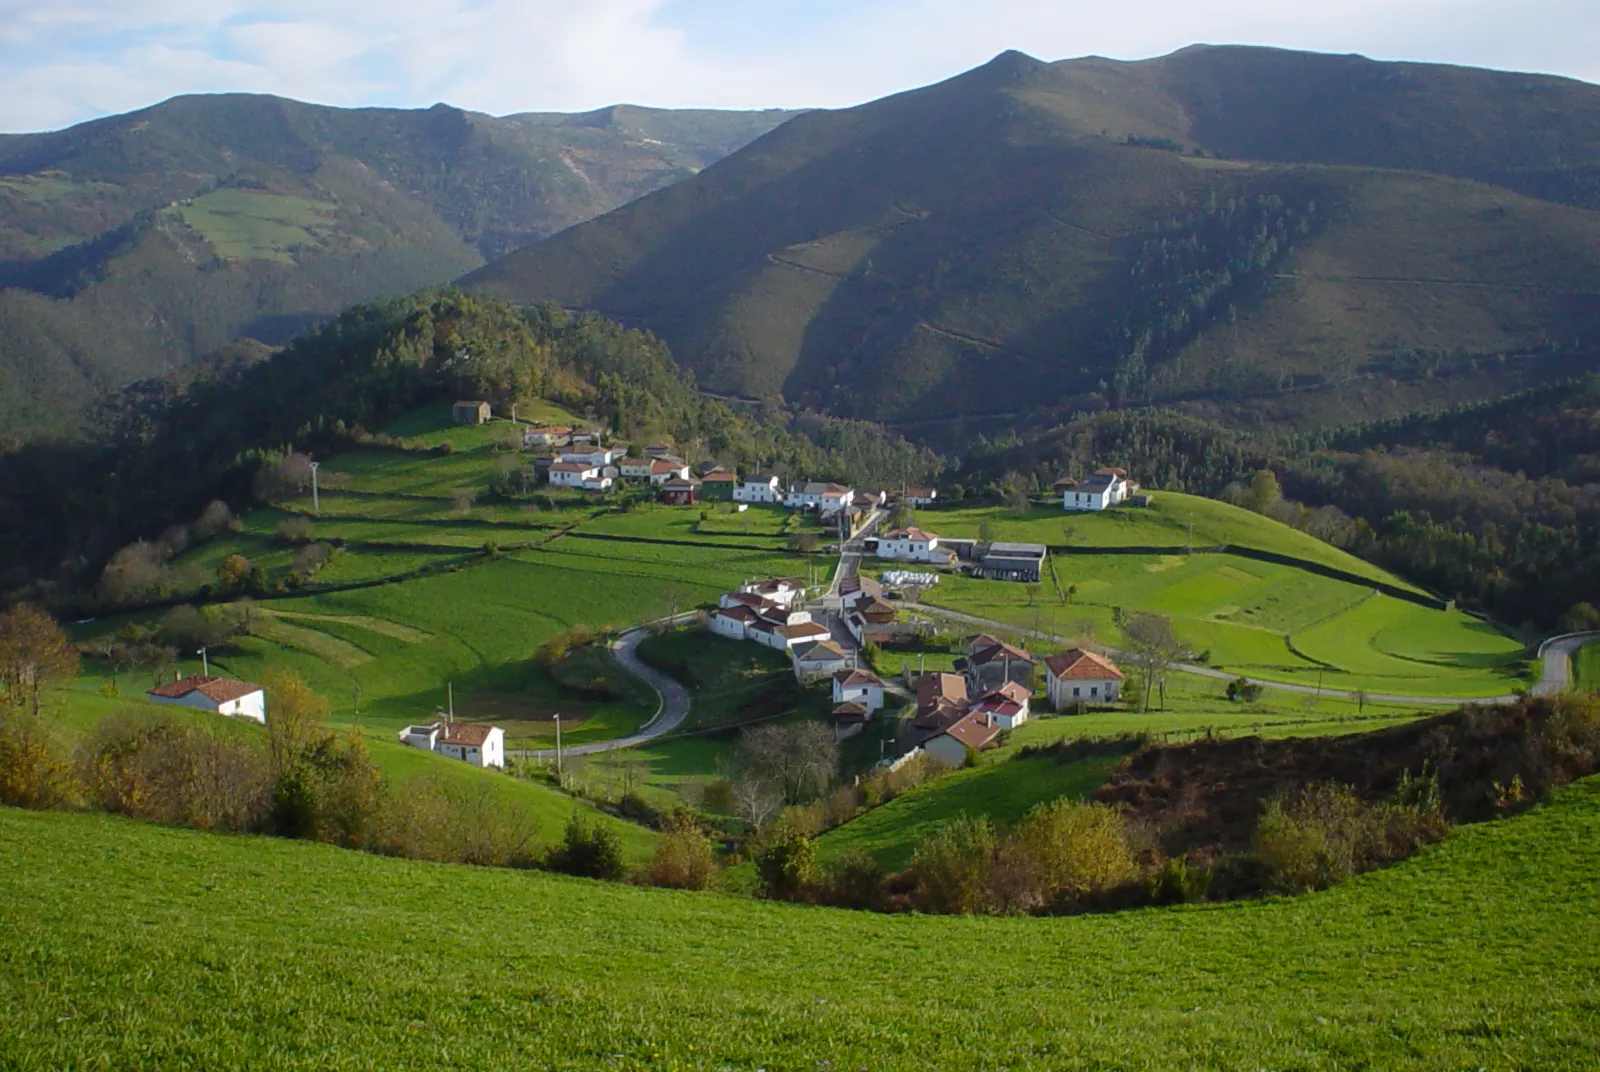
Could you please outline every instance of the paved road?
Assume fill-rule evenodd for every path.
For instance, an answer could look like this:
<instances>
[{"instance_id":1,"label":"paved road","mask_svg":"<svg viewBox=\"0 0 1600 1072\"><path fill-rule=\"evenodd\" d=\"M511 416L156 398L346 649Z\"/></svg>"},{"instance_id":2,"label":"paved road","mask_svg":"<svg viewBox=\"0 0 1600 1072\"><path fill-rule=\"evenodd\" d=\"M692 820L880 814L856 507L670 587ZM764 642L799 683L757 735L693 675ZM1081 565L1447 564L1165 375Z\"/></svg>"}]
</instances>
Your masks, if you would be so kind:
<instances>
[{"instance_id":1,"label":"paved road","mask_svg":"<svg viewBox=\"0 0 1600 1072\"><path fill-rule=\"evenodd\" d=\"M688 691L679 683L642 662L637 655L638 645L647 634L647 629L637 628L621 635L612 645L612 653L623 667L646 681L658 694L660 701L656 714L639 732L626 737L562 748L564 756L583 756L603 753L639 745L672 732L685 720L691 710ZM519 758L555 759L555 749L541 750L508 750L507 755Z\"/></svg>"},{"instance_id":2,"label":"paved road","mask_svg":"<svg viewBox=\"0 0 1600 1072\"><path fill-rule=\"evenodd\" d=\"M1541 646L1540 653L1544 660L1541 680L1530 690L1539 696L1562 692L1570 683L1570 654L1586 642L1600 639L1600 631L1552 637ZM1457 706L1465 702L1488 703L1506 703L1517 699L1514 695L1466 698L1445 698L1368 692L1364 695L1367 701L1406 704ZM932 614L990 629L1006 631L1052 641L1064 639L1053 635L925 604L918 604L918 608ZM1300 694L1327 696L1353 700L1358 696L1352 691L1269 681L1251 677L1251 681L1269 689ZM1174 669L1217 680L1236 680L1239 674L1192 664L1174 664ZM1107 648L1113 655L1122 655L1115 649Z\"/></svg>"}]
</instances>

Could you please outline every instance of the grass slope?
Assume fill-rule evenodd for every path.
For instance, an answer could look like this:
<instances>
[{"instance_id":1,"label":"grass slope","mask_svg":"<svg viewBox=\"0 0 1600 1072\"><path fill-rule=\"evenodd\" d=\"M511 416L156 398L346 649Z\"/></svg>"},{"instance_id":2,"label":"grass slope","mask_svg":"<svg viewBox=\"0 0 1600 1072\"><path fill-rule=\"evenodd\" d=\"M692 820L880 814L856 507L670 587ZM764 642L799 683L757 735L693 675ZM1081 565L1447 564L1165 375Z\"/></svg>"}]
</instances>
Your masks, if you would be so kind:
<instances>
[{"instance_id":1,"label":"grass slope","mask_svg":"<svg viewBox=\"0 0 1600 1072\"><path fill-rule=\"evenodd\" d=\"M406 863L297 843L206 835L87 815L0 813L0 996L9 1012L0 1063L20 1070L99 1065L129 1068L483 1068L876 1069L1262 1068L1591 1068L1600 1058L1600 957L1591 941L1591 891L1600 880L1600 783L1592 779L1557 793L1554 802L1502 823L1461 829L1417 858L1323 894L1280 901L1045 920L884 917L602 885L547 876ZM905 1016L936 994L960 993L961 1016Z\"/></svg>"}]
</instances>

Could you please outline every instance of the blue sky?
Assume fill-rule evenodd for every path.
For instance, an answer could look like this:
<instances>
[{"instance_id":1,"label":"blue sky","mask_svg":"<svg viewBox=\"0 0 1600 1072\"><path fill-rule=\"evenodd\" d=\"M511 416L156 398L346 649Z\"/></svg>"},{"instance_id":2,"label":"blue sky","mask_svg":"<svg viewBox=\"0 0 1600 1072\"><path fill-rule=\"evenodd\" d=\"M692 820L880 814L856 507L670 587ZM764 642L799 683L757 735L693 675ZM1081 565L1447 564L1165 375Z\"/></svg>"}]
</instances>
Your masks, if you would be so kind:
<instances>
[{"instance_id":1,"label":"blue sky","mask_svg":"<svg viewBox=\"0 0 1600 1072\"><path fill-rule=\"evenodd\" d=\"M183 92L254 91L337 105L427 106L439 100L495 114L532 110L583 110L621 101L664 106L840 106L939 80L1013 47L1043 59L1095 54L1134 59L1163 54L1193 42L1248 43L1557 73L1600 83L1600 0L1345 0L1308 3L1289 0L1095 0L466 0L0 0L0 131L41 130L140 107Z\"/></svg>"}]
</instances>

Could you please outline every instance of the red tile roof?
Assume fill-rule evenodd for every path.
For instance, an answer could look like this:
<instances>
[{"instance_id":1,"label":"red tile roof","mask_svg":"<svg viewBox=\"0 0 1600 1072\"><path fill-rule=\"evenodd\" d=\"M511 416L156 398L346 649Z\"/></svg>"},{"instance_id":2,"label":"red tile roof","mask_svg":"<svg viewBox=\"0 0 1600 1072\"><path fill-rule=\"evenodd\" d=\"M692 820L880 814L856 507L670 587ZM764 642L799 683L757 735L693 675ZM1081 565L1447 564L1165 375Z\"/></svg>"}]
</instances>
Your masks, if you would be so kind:
<instances>
[{"instance_id":1,"label":"red tile roof","mask_svg":"<svg viewBox=\"0 0 1600 1072\"><path fill-rule=\"evenodd\" d=\"M782 636L792 641L805 639L809 637L830 636L831 632L828 628L813 622L779 626L776 631Z\"/></svg>"},{"instance_id":2,"label":"red tile roof","mask_svg":"<svg viewBox=\"0 0 1600 1072\"><path fill-rule=\"evenodd\" d=\"M723 471L714 471L704 474L703 479L704 482L736 482L737 479L734 474Z\"/></svg>"},{"instance_id":3,"label":"red tile roof","mask_svg":"<svg viewBox=\"0 0 1600 1072\"><path fill-rule=\"evenodd\" d=\"M1056 679L1085 680L1098 680L1121 679L1123 675L1110 660L1095 653L1079 649L1070 649L1051 656L1044 660L1049 671Z\"/></svg>"},{"instance_id":4,"label":"red tile roof","mask_svg":"<svg viewBox=\"0 0 1600 1072\"><path fill-rule=\"evenodd\" d=\"M930 709L940 700L964 703L968 697L965 679L957 674L934 672L918 676L916 683L918 710Z\"/></svg>"},{"instance_id":5,"label":"red tile roof","mask_svg":"<svg viewBox=\"0 0 1600 1072\"><path fill-rule=\"evenodd\" d=\"M481 747L496 727L486 725L465 723L454 723L444 727L439 739L440 743L460 746Z\"/></svg>"},{"instance_id":6,"label":"red tile roof","mask_svg":"<svg viewBox=\"0 0 1600 1072\"><path fill-rule=\"evenodd\" d=\"M796 657L801 661L810 661L831 662L846 658L846 653L838 644L831 640L822 640L812 644Z\"/></svg>"},{"instance_id":7,"label":"red tile roof","mask_svg":"<svg viewBox=\"0 0 1600 1072\"><path fill-rule=\"evenodd\" d=\"M579 473L586 473L601 468L595 464L572 462L555 462L550 467L552 471Z\"/></svg>"},{"instance_id":8,"label":"red tile roof","mask_svg":"<svg viewBox=\"0 0 1600 1072\"><path fill-rule=\"evenodd\" d=\"M997 721L991 725L989 720L980 715L968 714L947 728L944 733L960 743L979 751L992 743L1002 730Z\"/></svg>"},{"instance_id":9,"label":"red tile roof","mask_svg":"<svg viewBox=\"0 0 1600 1072\"><path fill-rule=\"evenodd\" d=\"M892 531L885 538L893 540L907 540L926 543L938 540L937 534L927 532L919 527L913 527Z\"/></svg>"},{"instance_id":10,"label":"red tile roof","mask_svg":"<svg viewBox=\"0 0 1600 1072\"><path fill-rule=\"evenodd\" d=\"M977 651L970 656L970 661L976 665L986 665L993 662L1011 660L1031 664L1035 661L1028 652L1012 645L1001 642Z\"/></svg>"},{"instance_id":11,"label":"red tile roof","mask_svg":"<svg viewBox=\"0 0 1600 1072\"><path fill-rule=\"evenodd\" d=\"M748 606L740 604L727 608L719 608L714 614L746 624L760 620L759 616L755 610Z\"/></svg>"},{"instance_id":12,"label":"red tile roof","mask_svg":"<svg viewBox=\"0 0 1600 1072\"><path fill-rule=\"evenodd\" d=\"M263 690L260 685L212 676L196 676L177 680L149 691L149 695L169 699L179 699L196 691L216 703L226 703Z\"/></svg>"},{"instance_id":13,"label":"red tile roof","mask_svg":"<svg viewBox=\"0 0 1600 1072\"><path fill-rule=\"evenodd\" d=\"M883 682L875 675L867 671L859 669L839 671L832 676L843 687L882 686Z\"/></svg>"},{"instance_id":14,"label":"red tile roof","mask_svg":"<svg viewBox=\"0 0 1600 1072\"><path fill-rule=\"evenodd\" d=\"M833 710L833 714L837 717L845 719L864 719L868 710L862 705L854 702L845 702L836 706Z\"/></svg>"}]
</instances>

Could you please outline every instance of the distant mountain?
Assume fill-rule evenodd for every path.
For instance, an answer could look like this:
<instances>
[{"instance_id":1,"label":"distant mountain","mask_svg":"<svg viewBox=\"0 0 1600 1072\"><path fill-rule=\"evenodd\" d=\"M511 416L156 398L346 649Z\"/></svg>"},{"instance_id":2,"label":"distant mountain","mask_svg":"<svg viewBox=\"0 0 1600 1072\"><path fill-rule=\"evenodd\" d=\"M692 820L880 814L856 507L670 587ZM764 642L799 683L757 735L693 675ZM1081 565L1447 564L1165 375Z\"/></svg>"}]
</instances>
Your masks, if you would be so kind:
<instances>
[{"instance_id":1,"label":"distant mountain","mask_svg":"<svg viewBox=\"0 0 1600 1072\"><path fill-rule=\"evenodd\" d=\"M282 342L353 303L445 282L492 258L692 175L792 116L792 112L661 111L623 105L578 115L533 113L496 118L439 104L427 110L336 109L261 95L178 97L157 106L52 133L0 136L0 433L71 427L85 400L108 388L173 368L226 346L249 354Z\"/></svg>"},{"instance_id":2,"label":"distant mountain","mask_svg":"<svg viewBox=\"0 0 1600 1072\"><path fill-rule=\"evenodd\" d=\"M1160 59L1131 63L1092 58L1046 64L1012 51L955 79L847 110L807 112L690 179L496 261L463 281L504 298L588 308L659 333L712 392L789 401L946 435L981 426L1047 423L1079 409L1179 402L1210 416L1314 426L1482 397L1600 364L1600 87L1557 78L1252 48L1197 46Z\"/></svg>"}]
</instances>

